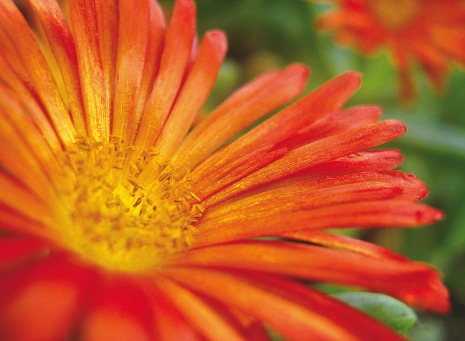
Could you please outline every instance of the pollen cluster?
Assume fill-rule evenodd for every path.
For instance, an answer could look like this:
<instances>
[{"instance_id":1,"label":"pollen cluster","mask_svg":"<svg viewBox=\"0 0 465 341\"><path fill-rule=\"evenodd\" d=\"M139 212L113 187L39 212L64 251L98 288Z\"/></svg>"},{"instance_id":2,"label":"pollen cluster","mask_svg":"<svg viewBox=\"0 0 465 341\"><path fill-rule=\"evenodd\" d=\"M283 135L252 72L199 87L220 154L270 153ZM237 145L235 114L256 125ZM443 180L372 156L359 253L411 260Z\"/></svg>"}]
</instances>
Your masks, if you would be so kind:
<instances>
[{"instance_id":1,"label":"pollen cluster","mask_svg":"<svg viewBox=\"0 0 465 341\"><path fill-rule=\"evenodd\" d=\"M109 143L96 142L82 137L75 144L68 147L63 156L64 184L61 203L63 207L67 245L83 259L113 270L129 272L141 272L161 266L166 256L185 250L191 245L196 223L201 217L203 210L198 197L190 191L188 174L180 177L178 171L168 162L160 162L155 151L138 152L135 147L125 147L120 139L112 137Z\"/></svg>"}]
</instances>

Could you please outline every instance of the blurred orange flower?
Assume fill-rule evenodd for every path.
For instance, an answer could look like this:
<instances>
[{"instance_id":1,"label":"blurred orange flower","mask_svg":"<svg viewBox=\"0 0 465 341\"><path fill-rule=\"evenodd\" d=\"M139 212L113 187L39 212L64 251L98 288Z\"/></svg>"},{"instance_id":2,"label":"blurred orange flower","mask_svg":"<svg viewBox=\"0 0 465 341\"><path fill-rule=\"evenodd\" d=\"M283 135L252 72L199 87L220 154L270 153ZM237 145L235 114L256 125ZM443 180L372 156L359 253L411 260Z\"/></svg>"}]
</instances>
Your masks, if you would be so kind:
<instances>
[{"instance_id":1,"label":"blurred orange flower","mask_svg":"<svg viewBox=\"0 0 465 341\"><path fill-rule=\"evenodd\" d=\"M414 80L412 76L413 62L417 63L425 72L435 89L440 92L444 87L445 80L452 60L465 66L465 1L461 0L335 0L329 1L338 4L335 8L320 18L317 25L322 28L334 31L336 39L339 43L355 45L362 54L370 54L384 47L388 49L399 78L401 97L405 100L411 100L415 94Z\"/></svg>"},{"instance_id":2,"label":"blurred orange flower","mask_svg":"<svg viewBox=\"0 0 465 341\"><path fill-rule=\"evenodd\" d=\"M0 199L0 335L2 340L198 340L268 340L265 325L290 340L396 340L402 337L368 316L299 282L299 280L336 283L386 293L417 307L445 313L449 308L448 294L434 268L411 261L375 245L323 231L327 228L413 226L431 223L443 217L439 211L416 202L428 193L417 177L393 170L403 159L397 150L366 150L402 136L406 128L399 121L379 121L379 108L364 106L340 109L360 84L359 76L351 71L333 79L232 142L232 138L255 121L301 94L309 73L303 65L292 65L282 71L270 71L237 91L196 125L192 126L215 81L226 50L226 38L221 31L210 31L196 46L195 7L192 0L177 0L167 29L159 5L153 1L69 0L65 14L54 0L29 0L26 10L34 31L11 0L0 1L0 181L2 192Z\"/></svg>"}]
</instances>

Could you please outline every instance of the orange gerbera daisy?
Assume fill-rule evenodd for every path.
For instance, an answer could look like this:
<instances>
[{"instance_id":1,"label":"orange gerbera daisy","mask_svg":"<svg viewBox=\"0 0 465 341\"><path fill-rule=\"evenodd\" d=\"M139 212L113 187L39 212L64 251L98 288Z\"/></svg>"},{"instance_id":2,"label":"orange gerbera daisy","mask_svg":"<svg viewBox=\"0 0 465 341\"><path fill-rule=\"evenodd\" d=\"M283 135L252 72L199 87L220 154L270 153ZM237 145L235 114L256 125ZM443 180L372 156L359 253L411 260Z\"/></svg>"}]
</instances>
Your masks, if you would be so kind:
<instances>
[{"instance_id":1,"label":"orange gerbera daisy","mask_svg":"<svg viewBox=\"0 0 465 341\"><path fill-rule=\"evenodd\" d=\"M322 28L335 30L337 41L346 44L355 44L362 53L368 54L378 50L382 46L386 47L389 51L399 76L402 99L409 100L414 96L414 82L412 76L412 61L417 62L424 70L435 89L439 91L444 88L444 80L449 68L450 60L455 60L465 66L465 1L461 0L332 0L338 5L335 9L321 18L318 24Z\"/></svg>"},{"instance_id":2,"label":"orange gerbera daisy","mask_svg":"<svg viewBox=\"0 0 465 341\"><path fill-rule=\"evenodd\" d=\"M0 180L2 192L0 199L0 335L2 340L200 340L267 340L265 324L289 340L401 340L396 333L362 313L303 284L299 280L336 283L386 293L419 308L445 313L449 306L447 294L435 270L368 243L326 232L324 228L410 226L432 223L442 216L440 212L416 202L428 193L417 177L393 170L403 159L397 150L366 150L401 136L406 128L398 121L378 121L379 109L371 105L340 109L360 84L359 75L350 72L337 77L232 142L232 138L253 122L297 96L303 90L309 71L302 65L292 65L282 71L272 71L241 88L197 125L192 126L217 76L227 46L224 34L218 31L208 32L197 48L195 36L195 7L192 0L178 0L166 31L159 5L153 1L69 0L64 14L55 0L29 0L25 6L34 31L11 0L0 1Z\"/></svg>"}]
</instances>

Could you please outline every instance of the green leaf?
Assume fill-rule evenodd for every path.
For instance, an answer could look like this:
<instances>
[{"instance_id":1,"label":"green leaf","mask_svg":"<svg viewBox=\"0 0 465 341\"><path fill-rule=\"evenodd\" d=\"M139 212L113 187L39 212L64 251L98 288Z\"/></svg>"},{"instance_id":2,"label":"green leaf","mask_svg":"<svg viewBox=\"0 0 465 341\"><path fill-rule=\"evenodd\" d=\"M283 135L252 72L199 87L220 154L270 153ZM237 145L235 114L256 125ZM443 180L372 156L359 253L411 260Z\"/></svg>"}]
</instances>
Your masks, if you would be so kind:
<instances>
[{"instance_id":1,"label":"green leaf","mask_svg":"<svg viewBox=\"0 0 465 341\"><path fill-rule=\"evenodd\" d=\"M403 303L391 297L382 294L358 292L348 292L334 295L333 296L362 311L376 319L400 333L404 334L408 332L412 326L416 323L417 319L416 315L412 309Z\"/></svg>"}]
</instances>

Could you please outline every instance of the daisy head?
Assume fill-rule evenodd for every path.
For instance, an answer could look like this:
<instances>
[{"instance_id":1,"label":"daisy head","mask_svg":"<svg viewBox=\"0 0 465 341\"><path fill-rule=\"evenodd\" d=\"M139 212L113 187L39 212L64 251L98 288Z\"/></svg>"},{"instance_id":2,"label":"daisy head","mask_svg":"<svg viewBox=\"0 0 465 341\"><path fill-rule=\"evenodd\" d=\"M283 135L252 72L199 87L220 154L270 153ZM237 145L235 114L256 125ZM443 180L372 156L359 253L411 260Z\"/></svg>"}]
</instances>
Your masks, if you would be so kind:
<instances>
[{"instance_id":1,"label":"daisy head","mask_svg":"<svg viewBox=\"0 0 465 341\"><path fill-rule=\"evenodd\" d=\"M206 116L201 110L214 84L226 52L226 36L220 31L210 31L197 41L193 0L177 0L168 25L157 2L150 0L118 1L96 0L70 0L61 6L54 0L26 0L22 13L11 0L0 1L0 187L0 335L3 340L205 340L268 340L267 327L290 340L310 339L345 340L402 339L395 332L352 308L303 283L314 282L334 283L389 294L415 307L446 313L449 298L436 270L366 242L325 231L329 228L418 226L440 220L443 213L417 202L428 194L425 185L414 176L393 169L403 161L398 150L372 148L402 136L406 129L399 121L379 121L380 111L376 106L343 107L361 83L358 73L344 73L290 104L303 91L310 71L300 63L266 73L238 90ZM245 132L246 128L276 109L275 115Z\"/></svg>"}]
</instances>

